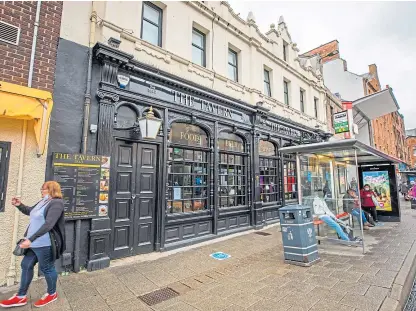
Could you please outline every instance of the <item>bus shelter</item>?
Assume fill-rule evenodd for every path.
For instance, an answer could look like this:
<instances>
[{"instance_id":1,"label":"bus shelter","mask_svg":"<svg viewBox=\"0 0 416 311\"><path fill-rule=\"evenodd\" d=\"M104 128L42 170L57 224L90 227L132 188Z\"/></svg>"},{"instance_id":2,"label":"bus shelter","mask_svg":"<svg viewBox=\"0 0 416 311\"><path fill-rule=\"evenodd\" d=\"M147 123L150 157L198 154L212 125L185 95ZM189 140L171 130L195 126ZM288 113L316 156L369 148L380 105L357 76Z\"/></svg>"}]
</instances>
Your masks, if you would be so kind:
<instances>
[{"instance_id":1,"label":"bus shelter","mask_svg":"<svg viewBox=\"0 0 416 311\"><path fill-rule=\"evenodd\" d=\"M341 244L361 247L365 253L364 231L371 230L372 223L378 225L374 220L385 221L400 221L400 212L395 165L399 160L354 139L342 140L284 147L280 149L281 154L296 154L297 172L297 189L299 204L306 205L310 207L314 216L314 221L318 241L326 240ZM371 212L363 211L362 204L368 202L370 198L376 208L376 219L372 216ZM364 185L369 185L373 191L371 197L366 199L361 197L361 190Z\"/></svg>"}]
</instances>

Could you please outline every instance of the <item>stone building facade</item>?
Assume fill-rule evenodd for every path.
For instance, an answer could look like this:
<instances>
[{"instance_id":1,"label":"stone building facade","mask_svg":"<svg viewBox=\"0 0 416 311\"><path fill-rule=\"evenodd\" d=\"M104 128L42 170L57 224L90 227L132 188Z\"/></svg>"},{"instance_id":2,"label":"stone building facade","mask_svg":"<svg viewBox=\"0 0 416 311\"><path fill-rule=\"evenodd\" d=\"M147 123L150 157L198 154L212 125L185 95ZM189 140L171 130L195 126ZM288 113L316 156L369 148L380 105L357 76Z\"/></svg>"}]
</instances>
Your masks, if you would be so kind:
<instances>
[{"instance_id":1,"label":"stone building facade","mask_svg":"<svg viewBox=\"0 0 416 311\"><path fill-rule=\"evenodd\" d=\"M406 144L408 149L409 155L409 162L408 162L411 169L416 169L416 135L408 135L406 139Z\"/></svg>"},{"instance_id":2,"label":"stone building facade","mask_svg":"<svg viewBox=\"0 0 416 311\"><path fill-rule=\"evenodd\" d=\"M293 158L281 156L278 150L283 146L321 141L327 138L326 90L323 83L321 67L317 56L301 57L282 16L265 34L260 32L252 12L243 20L225 1L163 2L64 2L54 91L55 111L52 116L49 152L86 153L110 156L112 165L107 215L67 222L67 247L72 269L78 271L83 267L92 270L106 267L112 259L150 252L166 250L253 228L258 228L278 220L278 210L282 205L297 201L296 163ZM136 121L150 112L150 107L163 126L155 139L144 139L138 130ZM51 160L49 160L47 175L52 176ZM62 117L70 112L71 120Z\"/></svg>"},{"instance_id":3,"label":"stone building facade","mask_svg":"<svg viewBox=\"0 0 416 311\"><path fill-rule=\"evenodd\" d=\"M22 237L27 225L27 217L22 215L10 203L12 197L20 196L23 202L30 205L37 202L40 197L39 190L45 180L46 156L49 117L52 106L52 95L55 71L57 46L59 37L62 8L62 2L48 1L37 2L33 1L2 1L0 5L0 74L0 108L2 112L0 118L0 240L0 286L15 284L19 279L20 259L12 255L11 251L16 244L16 240Z\"/></svg>"}]
</instances>

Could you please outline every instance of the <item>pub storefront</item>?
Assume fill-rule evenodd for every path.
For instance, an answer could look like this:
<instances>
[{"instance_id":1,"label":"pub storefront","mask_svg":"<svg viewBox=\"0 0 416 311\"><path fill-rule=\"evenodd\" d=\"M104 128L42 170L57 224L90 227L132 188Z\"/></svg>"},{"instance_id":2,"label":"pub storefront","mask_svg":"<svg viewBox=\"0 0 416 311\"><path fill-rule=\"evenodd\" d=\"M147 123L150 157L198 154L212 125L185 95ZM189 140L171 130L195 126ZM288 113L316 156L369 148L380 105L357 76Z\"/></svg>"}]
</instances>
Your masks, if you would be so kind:
<instances>
[{"instance_id":1,"label":"pub storefront","mask_svg":"<svg viewBox=\"0 0 416 311\"><path fill-rule=\"evenodd\" d=\"M98 126L96 137L92 139L96 144L96 154L111 157L108 215L91 218L89 237L89 251L87 269L94 270L108 266L110 259L176 248L252 228L261 229L264 225L278 221L278 208L284 205L297 202L297 184L296 161L289 156L282 156L279 152L280 147L320 141L325 138L323 134L272 114L259 103L255 106L249 105L145 66L117 49L98 43L94 49L94 57L97 65L92 68L100 71L100 79L97 83L96 96L96 122ZM155 139L143 138L138 121L150 113L162 123Z\"/></svg>"}]
</instances>

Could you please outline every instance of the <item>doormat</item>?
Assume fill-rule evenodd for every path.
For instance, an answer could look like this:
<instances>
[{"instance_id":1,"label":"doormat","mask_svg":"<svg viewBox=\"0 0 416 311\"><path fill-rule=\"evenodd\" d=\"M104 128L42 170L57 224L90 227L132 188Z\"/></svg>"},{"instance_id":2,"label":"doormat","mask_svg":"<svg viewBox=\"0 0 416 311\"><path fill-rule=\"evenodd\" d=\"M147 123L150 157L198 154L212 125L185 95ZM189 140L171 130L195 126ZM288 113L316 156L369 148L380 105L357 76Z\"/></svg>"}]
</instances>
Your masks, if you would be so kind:
<instances>
[{"instance_id":1,"label":"doormat","mask_svg":"<svg viewBox=\"0 0 416 311\"><path fill-rule=\"evenodd\" d=\"M221 252L217 252L212 254L209 256L217 260L225 260L230 258L231 256L231 255Z\"/></svg>"},{"instance_id":2,"label":"doormat","mask_svg":"<svg viewBox=\"0 0 416 311\"><path fill-rule=\"evenodd\" d=\"M151 306L155 305L162 302L173 298L179 296L179 293L168 287L162 289L160 289L138 297L140 299L148 305Z\"/></svg>"}]
</instances>

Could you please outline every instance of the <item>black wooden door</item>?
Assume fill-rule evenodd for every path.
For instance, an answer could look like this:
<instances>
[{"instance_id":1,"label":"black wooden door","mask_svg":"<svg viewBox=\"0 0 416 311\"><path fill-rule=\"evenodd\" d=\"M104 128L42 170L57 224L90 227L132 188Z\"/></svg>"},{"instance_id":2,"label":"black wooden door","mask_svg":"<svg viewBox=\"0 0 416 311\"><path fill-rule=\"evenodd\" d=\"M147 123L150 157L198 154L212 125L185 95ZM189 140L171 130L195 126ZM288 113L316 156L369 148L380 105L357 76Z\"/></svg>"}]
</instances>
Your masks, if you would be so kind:
<instances>
[{"instance_id":1,"label":"black wooden door","mask_svg":"<svg viewBox=\"0 0 416 311\"><path fill-rule=\"evenodd\" d=\"M157 165L157 145L145 144L121 140L117 140L114 149L114 172L115 180L113 183L112 210L111 214L112 222L112 239L113 243L112 258L119 258L139 254L151 252L154 250L155 236L155 222Z\"/></svg>"}]
</instances>

